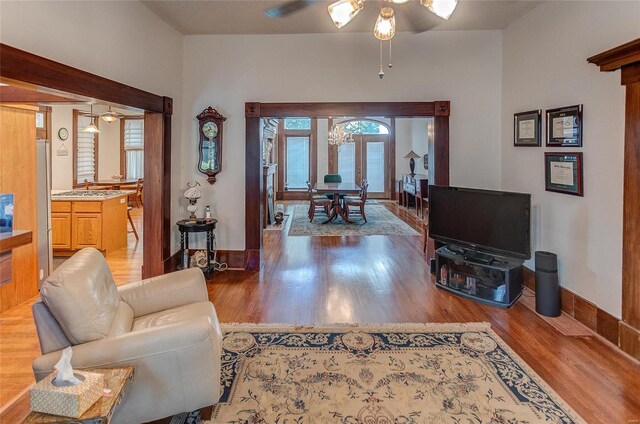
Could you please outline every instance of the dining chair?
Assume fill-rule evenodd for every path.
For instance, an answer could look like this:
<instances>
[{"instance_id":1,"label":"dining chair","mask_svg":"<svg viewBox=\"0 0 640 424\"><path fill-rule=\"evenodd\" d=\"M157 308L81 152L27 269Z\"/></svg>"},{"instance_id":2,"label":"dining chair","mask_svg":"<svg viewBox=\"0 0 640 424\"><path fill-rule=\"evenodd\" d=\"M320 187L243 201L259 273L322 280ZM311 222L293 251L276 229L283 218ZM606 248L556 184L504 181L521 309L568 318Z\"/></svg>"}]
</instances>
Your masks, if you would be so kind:
<instances>
[{"instance_id":1,"label":"dining chair","mask_svg":"<svg viewBox=\"0 0 640 424\"><path fill-rule=\"evenodd\" d=\"M127 217L130 224L132 228L132 232L133 232L135 237L137 241L139 240L139 236L133 221L131 216L130 211L132 210L132 206L127 206Z\"/></svg>"},{"instance_id":2,"label":"dining chair","mask_svg":"<svg viewBox=\"0 0 640 424\"><path fill-rule=\"evenodd\" d=\"M314 191L311 183L307 180L308 194L309 192L310 205L308 215L310 222L312 222L317 208L322 208L328 217L330 213L329 211L333 204L333 200L327 198L323 196L314 196Z\"/></svg>"},{"instance_id":3,"label":"dining chair","mask_svg":"<svg viewBox=\"0 0 640 424\"><path fill-rule=\"evenodd\" d=\"M359 213L363 218L366 224L367 220L365 212L365 206L366 202L369 183L365 178L362 182L362 188L360 197L345 197L344 202L344 209L348 218L351 212L349 206L354 206L359 207Z\"/></svg>"},{"instance_id":4,"label":"dining chair","mask_svg":"<svg viewBox=\"0 0 640 424\"><path fill-rule=\"evenodd\" d=\"M121 190L131 190L136 192L129 196L129 203L134 205L138 208L143 205L143 179L139 178L135 185L125 185L120 187Z\"/></svg>"},{"instance_id":5,"label":"dining chair","mask_svg":"<svg viewBox=\"0 0 640 424\"><path fill-rule=\"evenodd\" d=\"M342 179L341 175L337 174L326 174L324 177L324 183L342 183ZM325 196L330 199L334 199L334 194L330 193L326 193ZM340 195L340 199L344 199L345 195Z\"/></svg>"}]
</instances>

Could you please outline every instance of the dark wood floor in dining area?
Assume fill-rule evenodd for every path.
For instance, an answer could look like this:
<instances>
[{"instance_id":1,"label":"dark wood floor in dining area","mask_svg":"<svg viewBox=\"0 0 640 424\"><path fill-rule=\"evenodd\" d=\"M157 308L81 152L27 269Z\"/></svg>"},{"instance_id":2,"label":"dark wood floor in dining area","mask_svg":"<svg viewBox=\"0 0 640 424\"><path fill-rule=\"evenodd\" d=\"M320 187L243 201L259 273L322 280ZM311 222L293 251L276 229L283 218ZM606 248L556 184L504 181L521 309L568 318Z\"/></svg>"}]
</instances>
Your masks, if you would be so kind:
<instances>
[{"instance_id":1,"label":"dark wood floor in dining area","mask_svg":"<svg viewBox=\"0 0 640 424\"><path fill-rule=\"evenodd\" d=\"M209 295L216 308L220 322L257 322L313 324L336 323L431 322L490 322L493 328L520 357L528 364L572 407L589 423L630 423L640 419L640 365L597 336L569 337L562 334L520 302L508 311L462 299L437 289L434 285L422 252L422 236L314 237L287 237L286 228L282 231L264 231L264 264L260 272L228 271L215 274L208 282ZM407 211L392 203L381 203L422 233L422 221L416 218L414 211ZM5 353L5 345L35 341L35 334L22 334L14 339L4 332L0 353Z\"/></svg>"}]
</instances>

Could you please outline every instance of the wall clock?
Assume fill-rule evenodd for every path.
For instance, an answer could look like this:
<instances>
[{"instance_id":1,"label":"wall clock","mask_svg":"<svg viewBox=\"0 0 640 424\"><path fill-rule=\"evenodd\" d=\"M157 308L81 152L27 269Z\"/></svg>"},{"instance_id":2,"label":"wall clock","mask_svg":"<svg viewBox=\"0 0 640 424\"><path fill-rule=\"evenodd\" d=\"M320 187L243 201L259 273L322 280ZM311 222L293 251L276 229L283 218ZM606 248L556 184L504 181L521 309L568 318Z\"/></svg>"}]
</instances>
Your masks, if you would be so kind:
<instances>
[{"instance_id":1,"label":"wall clock","mask_svg":"<svg viewBox=\"0 0 640 424\"><path fill-rule=\"evenodd\" d=\"M67 140L68 136L69 136L69 132L66 128L62 127L58 130L58 135L59 139L63 141Z\"/></svg>"},{"instance_id":2,"label":"wall clock","mask_svg":"<svg viewBox=\"0 0 640 424\"><path fill-rule=\"evenodd\" d=\"M207 181L212 185L216 180L216 175L222 170L222 148L223 124L226 119L215 110L210 106L196 117L199 123L198 136L198 170L207 176Z\"/></svg>"}]
</instances>

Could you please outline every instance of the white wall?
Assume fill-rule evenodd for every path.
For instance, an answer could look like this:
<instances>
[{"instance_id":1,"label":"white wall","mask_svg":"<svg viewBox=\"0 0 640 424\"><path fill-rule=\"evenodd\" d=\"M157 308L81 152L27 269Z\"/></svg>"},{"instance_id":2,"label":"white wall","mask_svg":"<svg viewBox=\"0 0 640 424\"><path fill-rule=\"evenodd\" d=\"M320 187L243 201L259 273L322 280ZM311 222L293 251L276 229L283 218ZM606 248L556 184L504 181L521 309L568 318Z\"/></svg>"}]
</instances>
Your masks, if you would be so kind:
<instances>
[{"instance_id":1,"label":"white wall","mask_svg":"<svg viewBox=\"0 0 640 424\"><path fill-rule=\"evenodd\" d=\"M129 85L164 96L172 97L174 101L174 115L172 121L172 173L175 177L172 183L172 222L178 219L178 204L182 163L180 157L181 130L182 56L182 35L173 29L139 2L124 1L11 1L3 0L0 5L0 42ZM178 234L174 231L173 247L174 251ZM111 42L105 43L108 38Z\"/></svg>"},{"instance_id":2,"label":"white wall","mask_svg":"<svg viewBox=\"0 0 640 424\"><path fill-rule=\"evenodd\" d=\"M52 125L51 156L52 166L51 173L53 190L69 190L73 188L73 153L74 149L73 136L73 109L79 107L76 105L56 105L52 106L51 121ZM69 134L68 138L63 141L59 139L58 132L60 128L66 128ZM63 150L67 151L66 156L60 156Z\"/></svg>"},{"instance_id":3,"label":"white wall","mask_svg":"<svg viewBox=\"0 0 640 424\"><path fill-rule=\"evenodd\" d=\"M618 318L621 313L621 267L624 114L624 90L620 83L620 73L601 73L597 67L586 62L588 57L636 38L640 35L640 2L546 2L507 28L503 35L502 135L502 185L505 190L533 193L533 249L556 252L559 258L561 284ZM513 113L524 111L560 107L574 104L584 104L584 147L575 149L541 148L513 148ZM544 189L544 151L580 151L584 153L585 197L578 197L549 192ZM530 260L527 266L534 267Z\"/></svg>"},{"instance_id":4,"label":"white wall","mask_svg":"<svg viewBox=\"0 0 640 424\"><path fill-rule=\"evenodd\" d=\"M182 187L190 180L197 179L203 186L203 204L211 204L219 222L217 229L219 247L223 249L244 249L244 244L245 130L244 103L250 101L275 102L431 101L436 100L451 100L451 184L496 188L500 186L500 143L501 39L500 31L467 31L463 32L435 32L419 34L398 34L394 40L394 66L381 81L377 76L378 44L370 34L342 34L215 36L184 36L183 109L184 120L182 157L184 165ZM225 123L223 155L223 170L212 187L207 184L204 176L195 170L197 130L196 115L210 104L229 119Z\"/></svg>"}]
</instances>

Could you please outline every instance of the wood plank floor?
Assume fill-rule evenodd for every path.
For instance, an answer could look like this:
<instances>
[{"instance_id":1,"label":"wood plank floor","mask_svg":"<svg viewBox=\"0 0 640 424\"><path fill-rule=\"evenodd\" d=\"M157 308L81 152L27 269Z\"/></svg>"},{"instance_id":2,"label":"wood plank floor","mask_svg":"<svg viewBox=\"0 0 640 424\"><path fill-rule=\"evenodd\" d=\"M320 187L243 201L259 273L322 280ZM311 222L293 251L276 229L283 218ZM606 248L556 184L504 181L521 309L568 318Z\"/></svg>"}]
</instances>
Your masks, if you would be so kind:
<instances>
[{"instance_id":1,"label":"wood plank floor","mask_svg":"<svg viewBox=\"0 0 640 424\"><path fill-rule=\"evenodd\" d=\"M265 232L263 268L258 272L232 271L217 273L208 282L209 295L222 322L338 323L377 322L489 322L494 330L570 405L590 423L629 423L640 419L640 391L637 383L640 376L640 365L607 342L590 332L591 336L572 337L564 335L520 302L508 311L465 300L437 289L434 285L422 252L421 236L317 237L286 237L286 230ZM15 393L29 384L30 379L12 377L12 373L30 373L30 360L38 354L37 341L28 308L24 305L0 317L2 400L11 398L8 393ZM391 210L421 232L423 222L417 219L413 211L408 212L394 204L383 203ZM18 407L9 407L4 416L9 416Z\"/></svg>"}]
</instances>

